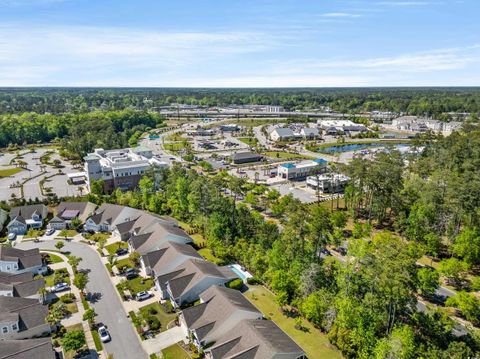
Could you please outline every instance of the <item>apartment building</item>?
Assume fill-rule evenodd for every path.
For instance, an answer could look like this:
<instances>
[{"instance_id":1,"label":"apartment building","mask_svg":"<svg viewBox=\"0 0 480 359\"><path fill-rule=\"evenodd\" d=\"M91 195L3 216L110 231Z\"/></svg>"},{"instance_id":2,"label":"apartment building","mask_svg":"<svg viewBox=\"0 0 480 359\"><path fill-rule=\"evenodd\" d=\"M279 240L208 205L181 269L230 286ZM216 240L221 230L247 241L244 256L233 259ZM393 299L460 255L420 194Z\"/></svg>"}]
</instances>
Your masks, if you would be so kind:
<instances>
[{"instance_id":1,"label":"apartment building","mask_svg":"<svg viewBox=\"0 0 480 359\"><path fill-rule=\"evenodd\" d=\"M313 174L325 172L327 165L327 161L320 159L311 160L303 161L299 163L290 163L278 165L277 172L278 177L285 179L292 180L297 180L304 179L308 176Z\"/></svg>"},{"instance_id":2,"label":"apartment building","mask_svg":"<svg viewBox=\"0 0 480 359\"><path fill-rule=\"evenodd\" d=\"M104 190L110 192L117 188L124 190L129 190L137 187L140 180L144 173L149 169L153 167L168 167L167 163L156 158L153 154L152 150L143 146L139 146L134 148L120 149L113 150L95 149L93 153L88 154L84 159L85 172L87 176L87 183L90 189L91 180L98 180L102 179L104 182Z\"/></svg>"}]
</instances>

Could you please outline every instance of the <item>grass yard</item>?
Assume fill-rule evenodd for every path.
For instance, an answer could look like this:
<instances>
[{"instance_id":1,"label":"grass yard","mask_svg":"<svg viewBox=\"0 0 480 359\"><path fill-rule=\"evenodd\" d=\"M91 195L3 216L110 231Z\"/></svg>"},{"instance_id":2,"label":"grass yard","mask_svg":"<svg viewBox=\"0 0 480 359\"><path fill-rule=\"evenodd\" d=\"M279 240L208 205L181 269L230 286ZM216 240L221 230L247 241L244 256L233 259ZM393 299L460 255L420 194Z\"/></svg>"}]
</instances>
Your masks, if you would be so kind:
<instances>
[{"instance_id":1,"label":"grass yard","mask_svg":"<svg viewBox=\"0 0 480 359\"><path fill-rule=\"evenodd\" d=\"M44 276L45 284L48 287L50 287L54 285L55 273L62 273L64 279L62 280L65 282L70 285L71 283L68 272L66 268L62 268L58 269L51 274L47 276Z\"/></svg>"},{"instance_id":2,"label":"grass yard","mask_svg":"<svg viewBox=\"0 0 480 359\"><path fill-rule=\"evenodd\" d=\"M113 243L107 246L105 246L105 248L110 255L114 255L119 248L128 248L128 244L125 242L124 242L118 241L120 242Z\"/></svg>"},{"instance_id":3,"label":"grass yard","mask_svg":"<svg viewBox=\"0 0 480 359\"><path fill-rule=\"evenodd\" d=\"M278 151L268 151L263 153L264 155L272 158L283 159L287 160L290 159L314 159L313 157L307 156L300 154L288 152Z\"/></svg>"},{"instance_id":4,"label":"grass yard","mask_svg":"<svg viewBox=\"0 0 480 359\"><path fill-rule=\"evenodd\" d=\"M66 331L69 332L77 330L79 330L83 331L83 327L81 323L79 323L69 326L65 327Z\"/></svg>"},{"instance_id":5,"label":"grass yard","mask_svg":"<svg viewBox=\"0 0 480 359\"><path fill-rule=\"evenodd\" d=\"M64 238L66 237L68 238L73 237L79 233L76 230L72 229L63 229L58 235L58 237Z\"/></svg>"},{"instance_id":6,"label":"grass yard","mask_svg":"<svg viewBox=\"0 0 480 359\"><path fill-rule=\"evenodd\" d=\"M24 238L37 238L43 236L45 232L45 230L39 229L41 230L29 229L27 233L24 236Z\"/></svg>"},{"instance_id":7,"label":"grass yard","mask_svg":"<svg viewBox=\"0 0 480 359\"><path fill-rule=\"evenodd\" d=\"M112 235L109 233L105 233L97 232L99 233L90 234L86 234L85 237L86 239L97 242L102 239L107 240Z\"/></svg>"},{"instance_id":8,"label":"grass yard","mask_svg":"<svg viewBox=\"0 0 480 359\"><path fill-rule=\"evenodd\" d=\"M128 258L124 258L124 259L119 260L115 262L115 266L120 270L120 268L125 267L123 266L127 266L130 268L135 268L135 264Z\"/></svg>"},{"instance_id":9,"label":"grass yard","mask_svg":"<svg viewBox=\"0 0 480 359\"><path fill-rule=\"evenodd\" d=\"M77 304L74 302L75 303L70 303L66 304L66 307L69 313L74 314L72 313L77 313L79 311L78 308Z\"/></svg>"},{"instance_id":10,"label":"grass yard","mask_svg":"<svg viewBox=\"0 0 480 359\"><path fill-rule=\"evenodd\" d=\"M163 145L164 149L168 151L180 151L187 148L183 142L180 142L176 143L167 143Z\"/></svg>"},{"instance_id":11,"label":"grass yard","mask_svg":"<svg viewBox=\"0 0 480 359\"><path fill-rule=\"evenodd\" d=\"M190 359L190 356L177 344L175 344L162 350L162 358L165 359Z\"/></svg>"},{"instance_id":12,"label":"grass yard","mask_svg":"<svg viewBox=\"0 0 480 359\"><path fill-rule=\"evenodd\" d=\"M64 262L64 261L60 256L53 254L48 253L49 262L52 264Z\"/></svg>"},{"instance_id":13,"label":"grass yard","mask_svg":"<svg viewBox=\"0 0 480 359\"><path fill-rule=\"evenodd\" d=\"M162 305L158 303L153 303L138 309L144 318L151 315L157 318L161 322L160 332L167 330L168 324L173 321L176 317L176 313L166 313Z\"/></svg>"},{"instance_id":14,"label":"grass yard","mask_svg":"<svg viewBox=\"0 0 480 359\"><path fill-rule=\"evenodd\" d=\"M341 353L334 346L330 344L326 336L307 321L303 319L303 325L308 331L302 331L295 328L295 319L287 317L281 312L279 307L275 300L275 295L262 286L250 286L250 288L245 294L248 299L268 318L273 321L284 331L301 346L306 353L309 359L323 359L327 358L331 359L342 358Z\"/></svg>"},{"instance_id":15,"label":"grass yard","mask_svg":"<svg viewBox=\"0 0 480 359\"><path fill-rule=\"evenodd\" d=\"M133 296L137 294L138 292L145 291L151 289L154 285L153 279L149 278L137 277L135 278L127 281L128 288ZM142 283L143 280L143 285Z\"/></svg>"},{"instance_id":16,"label":"grass yard","mask_svg":"<svg viewBox=\"0 0 480 359\"><path fill-rule=\"evenodd\" d=\"M18 173L23 170L20 168L10 168L8 169L0 169L0 178L5 177L9 177L14 175Z\"/></svg>"},{"instance_id":17,"label":"grass yard","mask_svg":"<svg viewBox=\"0 0 480 359\"><path fill-rule=\"evenodd\" d=\"M210 248L202 248L197 251L205 260L206 260L214 263L218 265L222 264L222 260L214 256Z\"/></svg>"},{"instance_id":18,"label":"grass yard","mask_svg":"<svg viewBox=\"0 0 480 359\"><path fill-rule=\"evenodd\" d=\"M238 140L248 145L253 147L257 145L258 144L258 140L254 137L241 137L243 138L238 138Z\"/></svg>"}]
</instances>

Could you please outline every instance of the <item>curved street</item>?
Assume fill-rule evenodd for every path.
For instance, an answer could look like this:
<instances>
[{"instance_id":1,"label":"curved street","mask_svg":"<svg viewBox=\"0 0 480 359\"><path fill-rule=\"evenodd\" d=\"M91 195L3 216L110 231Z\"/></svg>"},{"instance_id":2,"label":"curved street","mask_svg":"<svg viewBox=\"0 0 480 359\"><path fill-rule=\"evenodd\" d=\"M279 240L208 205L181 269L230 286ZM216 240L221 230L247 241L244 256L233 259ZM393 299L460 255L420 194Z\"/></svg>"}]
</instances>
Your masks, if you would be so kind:
<instances>
[{"instance_id":1,"label":"curved street","mask_svg":"<svg viewBox=\"0 0 480 359\"><path fill-rule=\"evenodd\" d=\"M123 308L122 304L114 286L111 281L108 273L97 252L87 245L76 242L63 242L66 244L61 251L68 251L73 255L83 258L78 269L90 269L89 282L87 285L87 290L92 293L101 293L99 299L94 303L90 303L92 307L98 315L96 321L106 325L112 338L111 342L103 344L106 354L113 354L115 359L129 359L134 358L143 359L148 357L143 348L131 322ZM55 245L56 241L52 240L45 240L38 243L30 242L23 242L17 243L16 248L23 249L27 249L36 248L48 250L56 250Z\"/></svg>"}]
</instances>

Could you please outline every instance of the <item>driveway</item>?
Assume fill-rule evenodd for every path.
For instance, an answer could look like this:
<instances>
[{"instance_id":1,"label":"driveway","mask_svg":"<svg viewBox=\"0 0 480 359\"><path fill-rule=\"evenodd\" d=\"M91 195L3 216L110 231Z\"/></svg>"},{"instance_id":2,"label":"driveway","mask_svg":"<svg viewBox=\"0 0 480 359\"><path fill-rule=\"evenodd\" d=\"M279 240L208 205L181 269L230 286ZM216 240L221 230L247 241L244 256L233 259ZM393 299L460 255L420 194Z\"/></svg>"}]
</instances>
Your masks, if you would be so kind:
<instances>
[{"instance_id":1,"label":"driveway","mask_svg":"<svg viewBox=\"0 0 480 359\"><path fill-rule=\"evenodd\" d=\"M67 243L66 241L62 251L70 251L72 255L84 258L78 267L81 269L90 269L89 278L89 282L87 286L87 290L92 293L100 293L102 297L96 302L91 304L98 315L96 320L106 325L112 338L111 342L104 344L105 351L109 354L113 354L115 359L148 358L133 327L124 310L120 300L105 268L94 249L80 243L71 242ZM16 247L22 249L38 248L43 249L51 249L55 250L55 245L56 241L44 241L39 243L29 242L18 243Z\"/></svg>"}]
</instances>

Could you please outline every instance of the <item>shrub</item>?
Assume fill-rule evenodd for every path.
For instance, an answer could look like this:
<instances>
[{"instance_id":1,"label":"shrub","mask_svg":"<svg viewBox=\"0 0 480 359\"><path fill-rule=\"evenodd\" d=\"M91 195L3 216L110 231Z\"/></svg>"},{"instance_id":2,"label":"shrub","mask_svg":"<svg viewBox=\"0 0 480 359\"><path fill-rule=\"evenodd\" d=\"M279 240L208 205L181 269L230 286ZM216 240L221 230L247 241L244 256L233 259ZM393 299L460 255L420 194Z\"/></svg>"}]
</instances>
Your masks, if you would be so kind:
<instances>
[{"instance_id":1,"label":"shrub","mask_svg":"<svg viewBox=\"0 0 480 359\"><path fill-rule=\"evenodd\" d=\"M251 285L261 284L260 283L262 282L256 277L249 277L251 278L247 278L247 283Z\"/></svg>"},{"instance_id":2,"label":"shrub","mask_svg":"<svg viewBox=\"0 0 480 359\"><path fill-rule=\"evenodd\" d=\"M148 313L151 315L155 315L159 312L155 309L157 308L151 307L148 309Z\"/></svg>"},{"instance_id":3,"label":"shrub","mask_svg":"<svg viewBox=\"0 0 480 359\"><path fill-rule=\"evenodd\" d=\"M242 280L240 279L235 279L227 284L228 288L234 289L237 290L241 290L244 284Z\"/></svg>"},{"instance_id":4,"label":"shrub","mask_svg":"<svg viewBox=\"0 0 480 359\"><path fill-rule=\"evenodd\" d=\"M161 326L161 324L158 318L153 316L148 316L146 319L146 321L150 329L150 330L155 331L159 330Z\"/></svg>"}]
</instances>

